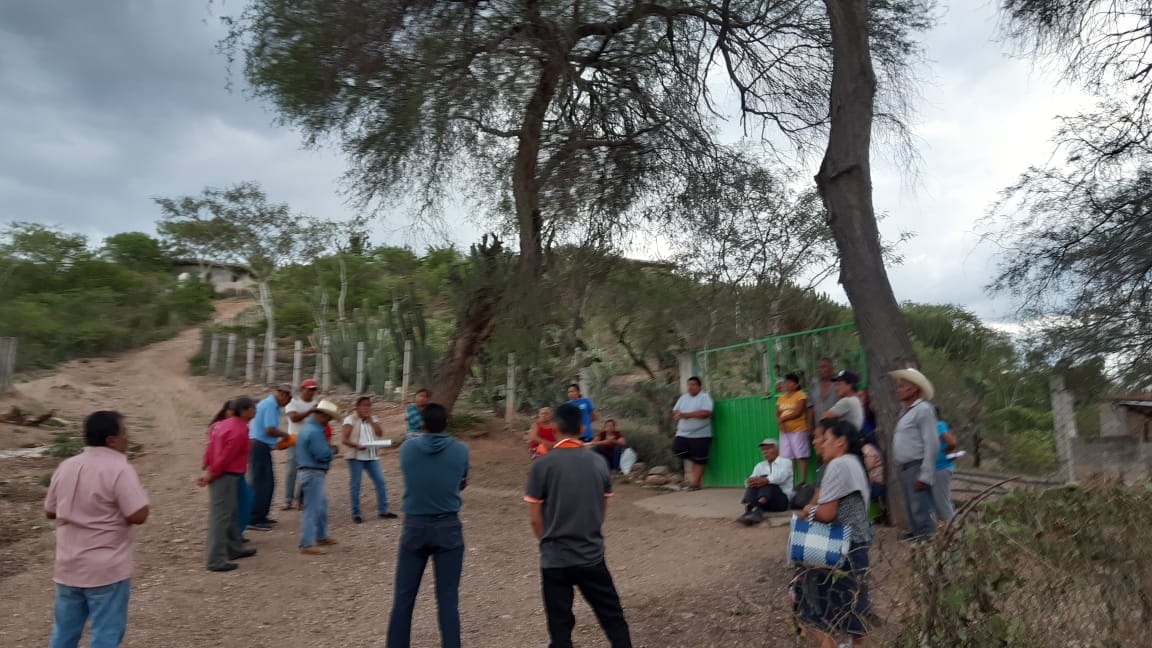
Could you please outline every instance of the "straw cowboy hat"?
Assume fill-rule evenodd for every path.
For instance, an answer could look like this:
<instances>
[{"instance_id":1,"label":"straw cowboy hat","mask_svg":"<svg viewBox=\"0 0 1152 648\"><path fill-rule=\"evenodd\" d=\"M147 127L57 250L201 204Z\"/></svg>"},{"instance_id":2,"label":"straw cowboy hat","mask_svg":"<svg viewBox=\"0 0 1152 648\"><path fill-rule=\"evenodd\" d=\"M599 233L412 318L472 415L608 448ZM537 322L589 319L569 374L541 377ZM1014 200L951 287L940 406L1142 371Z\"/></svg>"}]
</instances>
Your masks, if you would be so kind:
<instances>
[{"instance_id":1,"label":"straw cowboy hat","mask_svg":"<svg viewBox=\"0 0 1152 648\"><path fill-rule=\"evenodd\" d=\"M313 412L319 412L327 415L333 418L337 418L339 414L339 409L335 404L327 400L322 400L313 408Z\"/></svg>"},{"instance_id":2,"label":"straw cowboy hat","mask_svg":"<svg viewBox=\"0 0 1152 648\"><path fill-rule=\"evenodd\" d=\"M898 380L904 380L917 386L921 393L921 397L925 400L932 400L934 397L934 388L931 382L926 376L916 369L911 368L889 371L889 375Z\"/></svg>"}]
</instances>

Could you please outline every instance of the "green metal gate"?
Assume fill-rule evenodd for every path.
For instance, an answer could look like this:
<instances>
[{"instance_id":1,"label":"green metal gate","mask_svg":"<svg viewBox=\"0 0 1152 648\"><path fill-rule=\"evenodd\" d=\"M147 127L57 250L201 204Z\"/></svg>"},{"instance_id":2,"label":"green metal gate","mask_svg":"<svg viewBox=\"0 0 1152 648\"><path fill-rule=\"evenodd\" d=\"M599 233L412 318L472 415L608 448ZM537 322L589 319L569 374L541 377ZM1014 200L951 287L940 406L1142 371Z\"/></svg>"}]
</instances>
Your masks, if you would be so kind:
<instances>
[{"instance_id":1,"label":"green metal gate","mask_svg":"<svg viewBox=\"0 0 1152 648\"><path fill-rule=\"evenodd\" d=\"M697 352L696 358L705 389L715 401L712 421L714 437L708 469L705 474L705 485L711 487L741 487L753 466L762 460L757 443L764 438L779 438L776 407L780 379L789 372L802 375L804 390L815 379L817 362L824 357L831 358L838 369L858 372L865 383L867 379L863 350L859 344L854 325L850 323L741 343ZM814 455L809 473L813 474L816 462Z\"/></svg>"}]
</instances>

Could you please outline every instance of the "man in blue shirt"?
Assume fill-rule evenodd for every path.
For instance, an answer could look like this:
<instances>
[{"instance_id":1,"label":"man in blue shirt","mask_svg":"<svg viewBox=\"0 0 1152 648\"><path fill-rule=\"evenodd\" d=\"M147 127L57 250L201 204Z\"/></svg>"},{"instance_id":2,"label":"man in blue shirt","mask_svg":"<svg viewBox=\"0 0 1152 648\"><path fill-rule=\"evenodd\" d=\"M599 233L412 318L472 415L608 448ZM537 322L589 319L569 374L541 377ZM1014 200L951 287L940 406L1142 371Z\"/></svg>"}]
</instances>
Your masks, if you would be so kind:
<instances>
[{"instance_id":1,"label":"man in blue shirt","mask_svg":"<svg viewBox=\"0 0 1152 648\"><path fill-rule=\"evenodd\" d=\"M309 555L324 555L328 552L318 545L333 545L337 542L328 535L328 504L325 490L326 476L333 457L333 452L324 429L339 412L337 406L329 401L323 399L314 409L299 433L296 443L296 455L303 508L299 545L301 553Z\"/></svg>"},{"instance_id":2,"label":"man in blue shirt","mask_svg":"<svg viewBox=\"0 0 1152 648\"><path fill-rule=\"evenodd\" d=\"M281 384L273 394L268 396L258 404L255 417L249 422L249 436L252 441L249 458L249 478L254 495L249 524L250 528L267 531L277 522L268 518L275 487L275 479L271 454L281 438L287 438L288 434L279 428L283 409L291 399L292 387L287 384Z\"/></svg>"},{"instance_id":3,"label":"man in blue shirt","mask_svg":"<svg viewBox=\"0 0 1152 648\"><path fill-rule=\"evenodd\" d=\"M582 396L580 388L578 384L570 384L567 391L569 399L567 403L575 406L580 409L582 417L582 426L580 432L579 439L586 443L593 439L593 428L592 423L597 420L596 409L591 400Z\"/></svg>"},{"instance_id":4,"label":"man in blue shirt","mask_svg":"<svg viewBox=\"0 0 1152 648\"><path fill-rule=\"evenodd\" d=\"M414 399L415 403L409 403L406 409L406 413L407 439L412 439L420 436L423 432L423 423L422 412L428 403L431 393L428 389L420 389L415 394Z\"/></svg>"},{"instance_id":5,"label":"man in blue shirt","mask_svg":"<svg viewBox=\"0 0 1152 648\"><path fill-rule=\"evenodd\" d=\"M464 542L458 513L462 504L460 492L465 486L469 469L469 452L467 446L445 434L449 414L441 404L429 403L423 409L424 434L404 443L400 449L400 463L404 478L403 510L405 518L396 568L395 588L386 644L387 648L406 648L410 647L412 615L418 590L429 558L434 560L435 586L442 648L460 648L459 585L463 566Z\"/></svg>"}]
</instances>

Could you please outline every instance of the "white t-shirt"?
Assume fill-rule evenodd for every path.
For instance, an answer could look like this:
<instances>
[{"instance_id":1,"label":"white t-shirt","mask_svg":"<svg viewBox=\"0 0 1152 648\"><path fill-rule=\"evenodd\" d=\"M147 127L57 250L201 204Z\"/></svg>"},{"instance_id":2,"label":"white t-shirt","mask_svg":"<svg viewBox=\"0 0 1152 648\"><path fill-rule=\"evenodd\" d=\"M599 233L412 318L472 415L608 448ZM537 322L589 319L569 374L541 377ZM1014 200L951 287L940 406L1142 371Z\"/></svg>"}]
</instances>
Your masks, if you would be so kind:
<instances>
[{"instance_id":1,"label":"white t-shirt","mask_svg":"<svg viewBox=\"0 0 1152 648\"><path fill-rule=\"evenodd\" d=\"M370 422L359 419L354 415L350 415L344 419L343 425L353 426L350 436L350 440L360 445L376 440L372 426ZM346 458L364 461L377 460L376 448L372 447L361 450L355 450L346 446L347 451Z\"/></svg>"},{"instance_id":2,"label":"white t-shirt","mask_svg":"<svg viewBox=\"0 0 1152 648\"><path fill-rule=\"evenodd\" d=\"M779 486L786 496L791 499L793 495L793 475L792 460L778 458L775 462L762 461L757 464L749 478L763 477L768 479L770 483Z\"/></svg>"},{"instance_id":3,"label":"white t-shirt","mask_svg":"<svg viewBox=\"0 0 1152 648\"><path fill-rule=\"evenodd\" d=\"M285 407L285 413L309 413L315 406L318 401L305 401L294 397ZM306 417L297 422L293 422L289 416L288 421L288 433L292 435L298 435L307 419Z\"/></svg>"},{"instance_id":4,"label":"white t-shirt","mask_svg":"<svg viewBox=\"0 0 1152 648\"><path fill-rule=\"evenodd\" d=\"M713 437L711 418L705 418L679 419L677 429L676 436L688 438L709 438ZM703 411L713 412L714 406L711 397L705 392L701 391L695 397L686 392L680 396L673 410L684 413Z\"/></svg>"},{"instance_id":5,"label":"white t-shirt","mask_svg":"<svg viewBox=\"0 0 1152 648\"><path fill-rule=\"evenodd\" d=\"M837 401L828 411L836 415L839 420L844 420L852 424L858 432L862 428L864 417L863 407L860 399L856 396L848 396Z\"/></svg>"}]
</instances>

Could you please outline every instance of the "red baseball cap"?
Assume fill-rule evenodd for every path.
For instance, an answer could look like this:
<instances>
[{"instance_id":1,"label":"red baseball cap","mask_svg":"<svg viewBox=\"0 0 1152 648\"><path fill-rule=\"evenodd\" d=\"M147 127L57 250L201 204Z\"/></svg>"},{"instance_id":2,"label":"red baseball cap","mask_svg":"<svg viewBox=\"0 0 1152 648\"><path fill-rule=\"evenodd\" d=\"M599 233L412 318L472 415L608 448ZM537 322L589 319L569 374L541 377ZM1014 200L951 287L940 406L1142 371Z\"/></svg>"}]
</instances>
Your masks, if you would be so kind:
<instances>
[{"instance_id":1,"label":"red baseball cap","mask_svg":"<svg viewBox=\"0 0 1152 648\"><path fill-rule=\"evenodd\" d=\"M314 389L318 387L317 382L313 379L306 379L300 384L301 389L310 389L308 388Z\"/></svg>"}]
</instances>

